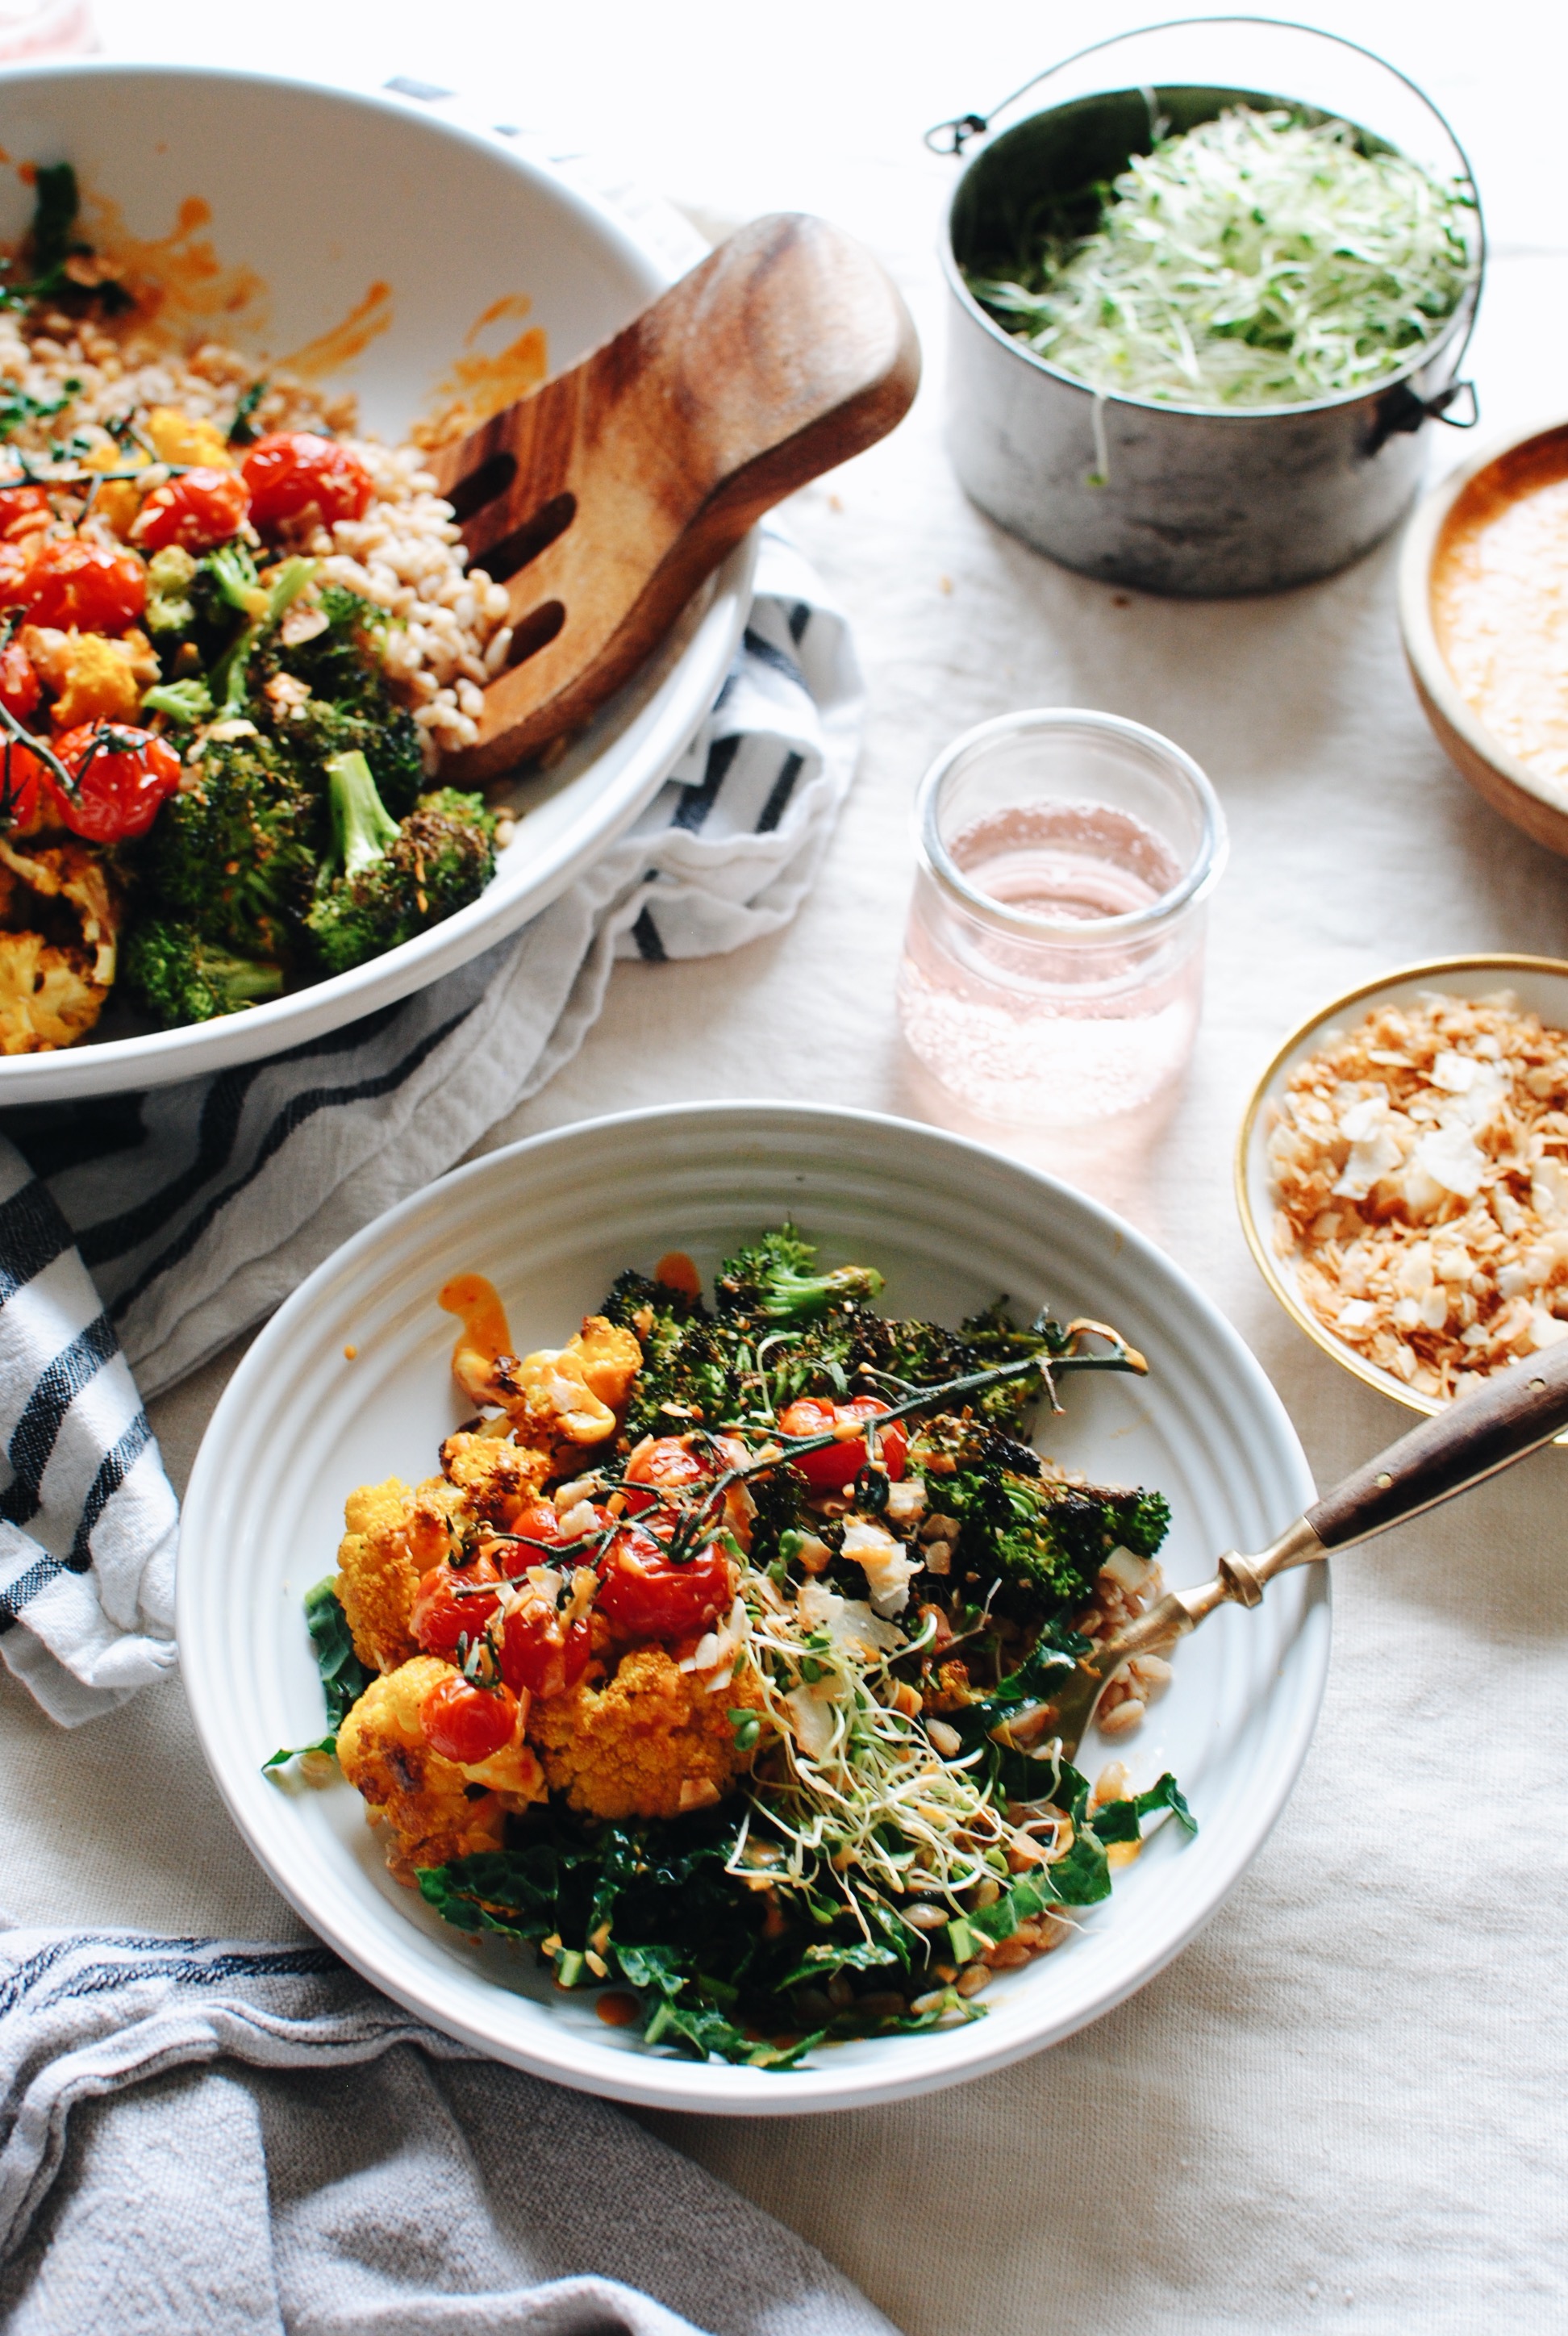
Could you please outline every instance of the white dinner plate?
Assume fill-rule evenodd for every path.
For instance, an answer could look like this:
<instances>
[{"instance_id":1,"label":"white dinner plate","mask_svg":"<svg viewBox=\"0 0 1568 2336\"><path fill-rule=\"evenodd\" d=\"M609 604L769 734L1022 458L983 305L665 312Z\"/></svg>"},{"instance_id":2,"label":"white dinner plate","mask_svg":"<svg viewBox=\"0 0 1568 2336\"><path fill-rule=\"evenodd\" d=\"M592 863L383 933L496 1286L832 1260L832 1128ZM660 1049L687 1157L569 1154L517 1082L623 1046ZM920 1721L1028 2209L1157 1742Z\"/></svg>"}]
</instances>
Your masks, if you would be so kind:
<instances>
[{"instance_id":1,"label":"white dinner plate","mask_svg":"<svg viewBox=\"0 0 1568 2336\"><path fill-rule=\"evenodd\" d=\"M1347 1035L1379 1006L1412 1003L1433 991L1470 998L1510 991L1550 1028L1568 1029L1568 962L1527 955L1495 952L1425 960L1359 986L1320 1009L1284 1041L1258 1082L1241 1125L1234 1164L1236 1201L1245 1239L1262 1276L1278 1301L1311 1340L1348 1371L1409 1409L1432 1416L1446 1406L1417 1391L1341 1338L1307 1306L1300 1291L1299 1259L1293 1251L1281 1257L1274 1248L1273 1227L1277 1206L1268 1144L1277 1106L1295 1069L1335 1035Z\"/></svg>"},{"instance_id":2,"label":"white dinner plate","mask_svg":"<svg viewBox=\"0 0 1568 2336\"><path fill-rule=\"evenodd\" d=\"M791 2074L678 2059L599 2021L589 1995L559 1993L526 1949L466 1943L388 1875L358 1795L340 1780L321 1787L262 1776L268 1754L321 1734L324 1707L299 1601L334 1565L345 1494L363 1481L434 1473L438 1443L468 1412L449 1375L454 1325L434 1297L447 1275L472 1269L496 1282L522 1348L561 1342L628 1264L648 1270L672 1246L688 1250L706 1277L742 1241L793 1214L830 1260L873 1262L886 1272L885 1309L951 1323L1006 1290L1027 1319L1039 1304L1113 1322L1150 1360L1147 1380L1098 1374L1066 1383L1066 1416L1042 1421L1041 1448L1093 1476L1164 1489L1174 1518L1164 1562L1176 1584L1204 1579L1224 1549L1259 1550L1311 1501L1314 1487L1294 1431L1261 1368L1211 1301L1131 1227L1053 1179L941 1132L886 1118L794 1104L727 1102L630 1114L533 1138L459 1170L376 1221L317 1270L273 1319L242 1362L208 1428L186 1501L177 1615L182 1665L202 1745L231 1813L268 1874L311 1926L389 1995L492 2056L566 2083L645 2105L757 2116L861 2106L955 2083L1064 2038L1126 1997L1167 1962L1219 1904L1264 1841L1297 1776L1318 1712L1329 1649L1325 1569L1287 1574L1253 1614L1228 1607L1176 1654L1174 1681L1137 1735L1115 1744L1139 1787L1174 1768L1200 1823L1193 1841L1167 1823L1066 1945L990 1987L986 2019L953 2031L833 2046ZM1091 1776L1111 1752L1091 1737L1081 1757Z\"/></svg>"},{"instance_id":3,"label":"white dinner plate","mask_svg":"<svg viewBox=\"0 0 1568 2336\"><path fill-rule=\"evenodd\" d=\"M34 198L17 166L68 158L79 171L89 232L101 198L112 201L127 231L148 243L176 238L169 269L185 282L218 284L221 299L204 329L257 355L258 370L339 328L379 286L375 332L324 378L359 395L361 424L394 440L441 399L443 383L464 348L491 355L521 323L544 329L550 371L559 372L623 325L702 255L697 238L682 254L662 212L616 207L531 146L430 114L416 104L237 71L92 63L0 73L0 241L15 242L27 228ZM232 1017L170 1031L151 1030L126 999L112 998L98 1035L70 1050L0 1058L0 1107L154 1086L282 1052L398 1000L498 942L556 898L644 809L716 699L746 616L756 545L755 534L735 549L665 645L549 774L523 779L513 793L518 828L482 899L432 930L364 966ZM194 220L177 235L182 207L195 200L211 214ZM201 275L206 245L220 274Z\"/></svg>"}]
</instances>

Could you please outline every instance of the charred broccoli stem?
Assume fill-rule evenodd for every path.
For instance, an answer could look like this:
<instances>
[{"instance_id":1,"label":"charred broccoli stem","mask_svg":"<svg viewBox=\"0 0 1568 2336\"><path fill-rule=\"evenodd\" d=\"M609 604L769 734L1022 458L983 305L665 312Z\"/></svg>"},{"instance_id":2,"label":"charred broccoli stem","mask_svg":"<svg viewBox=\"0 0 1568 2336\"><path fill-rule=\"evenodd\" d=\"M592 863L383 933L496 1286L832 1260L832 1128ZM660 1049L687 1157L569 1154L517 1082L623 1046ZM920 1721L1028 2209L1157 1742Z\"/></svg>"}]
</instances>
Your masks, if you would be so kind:
<instances>
[{"instance_id":1,"label":"charred broccoli stem","mask_svg":"<svg viewBox=\"0 0 1568 2336\"><path fill-rule=\"evenodd\" d=\"M127 980L165 1027L204 1021L239 1011L278 995L284 978L280 966L239 957L203 937L191 923L161 917L140 925L131 937L124 959Z\"/></svg>"},{"instance_id":2,"label":"charred broccoli stem","mask_svg":"<svg viewBox=\"0 0 1568 2336\"><path fill-rule=\"evenodd\" d=\"M287 956L309 905L325 823L318 801L305 782L259 737L209 744L194 784L183 787L166 803L151 840L150 871L160 908L190 924L209 941L247 956L272 959Z\"/></svg>"},{"instance_id":3,"label":"charred broccoli stem","mask_svg":"<svg viewBox=\"0 0 1568 2336\"><path fill-rule=\"evenodd\" d=\"M327 972L346 970L398 945L477 898L494 870L493 822L479 797L444 789L420 798L413 813L401 822L394 822L383 805L365 754L355 750L332 757L327 765L338 871L319 886L306 923L317 957Z\"/></svg>"},{"instance_id":4,"label":"charred broccoli stem","mask_svg":"<svg viewBox=\"0 0 1568 2336\"><path fill-rule=\"evenodd\" d=\"M833 1306L851 1299L874 1298L882 1288L882 1277L874 1269L851 1266L826 1272L815 1271L816 1246L805 1241L793 1224L788 1223L724 1262L716 1285L721 1312L758 1316L767 1323L792 1326L817 1320Z\"/></svg>"}]
</instances>

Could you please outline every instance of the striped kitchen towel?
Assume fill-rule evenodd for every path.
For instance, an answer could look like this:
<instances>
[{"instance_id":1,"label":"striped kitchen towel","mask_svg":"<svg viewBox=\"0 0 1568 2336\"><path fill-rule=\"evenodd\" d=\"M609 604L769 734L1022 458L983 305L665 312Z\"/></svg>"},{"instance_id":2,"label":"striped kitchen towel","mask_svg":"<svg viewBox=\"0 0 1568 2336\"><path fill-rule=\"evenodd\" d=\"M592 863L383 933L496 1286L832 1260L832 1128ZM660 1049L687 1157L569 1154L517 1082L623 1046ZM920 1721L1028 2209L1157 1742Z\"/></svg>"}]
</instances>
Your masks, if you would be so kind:
<instances>
[{"instance_id":1,"label":"striped kitchen towel","mask_svg":"<svg viewBox=\"0 0 1568 2336\"><path fill-rule=\"evenodd\" d=\"M792 543L766 530L748 627L716 706L646 813L570 891L506 942L412 998L274 1059L149 1094L0 1115L0 1431L10 1477L0 1492L0 1657L57 1719L71 1725L119 1703L170 1667L175 1506L138 1396L164 1389L271 1310L351 1232L459 1161L485 1131L569 1061L599 1013L615 957L685 958L729 951L788 922L813 881L858 757L863 694L848 627Z\"/></svg>"},{"instance_id":2,"label":"striped kitchen towel","mask_svg":"<svg viewBox=\"0 0 1568 2336\"><path fill-rule=\"evenodd\" d=\"M815 2249L610 2104L487 2060L375 1992L316 1942L278 1946L97 1931L0 1930L0 2323L15 2336L79 2329L102 2336L201 2331L201 2336L897 2336L891 2325Z\"/></svg>"}]
</instances>

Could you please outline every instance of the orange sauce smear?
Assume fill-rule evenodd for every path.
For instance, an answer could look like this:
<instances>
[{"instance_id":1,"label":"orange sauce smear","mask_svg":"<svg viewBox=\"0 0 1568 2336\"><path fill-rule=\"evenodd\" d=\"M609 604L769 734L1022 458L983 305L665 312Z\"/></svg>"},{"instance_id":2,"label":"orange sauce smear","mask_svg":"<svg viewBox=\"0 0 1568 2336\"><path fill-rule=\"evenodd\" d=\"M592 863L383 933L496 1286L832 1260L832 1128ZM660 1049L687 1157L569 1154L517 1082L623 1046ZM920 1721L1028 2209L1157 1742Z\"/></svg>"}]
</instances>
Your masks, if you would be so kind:
<instances>
[{"instance_id":1,"label":"orange sauce smear","mask_svg":"<svg viewBox=\"0 0 1568 2336\"><path fill-rule=\"evenodd\" d=\"M1495 741L1534 771L1568 785L1568 431L1558 431L1500 458L1465 488L1446 521L1432 568L1431 608L1439 647L1463 696Z\"/></svg>"},{"instance_id":2,"label":"orange sauce smear","mask_svg":"<svg viewBox=\"0 0 1568 2336\"><path fill-rule=\"evenodd\" d=\"M482 336L494 326L519 322L529 314L532 304L526 295L513 293L489 304L465 335L464 347L433 392L429 419L416 425L412 434L415 443L436 446L465 433L542 384L549 372L547 340L542 327L528 327L493 352L478 346Z\"/></svg>"},{"instance_id":3,"label":"orange sauce smear","mask_svg":"<svg viewBox=\"0 0 1568 2336\"><path fill-rule=\"evenodd\" d=\"M391 326L394 315L393 287L377 278L340 322L280 360L266 354L271 296L264 277L248 265L221 261L210 233L211 204L194 193L183 199L170 233L149 238L133 236L113 199L83 187L81 214L85 239L115 267L135 306L137 326L187 354L205 341L239 339L258 351L258 364L275 364L303 379L320 381L339 374ZM532 307L528 295L513 292L490 303L469 328L462 352L431 394L427 415L409 432L414 443L433 447L462 434L541 384L549 374L548 339L542 326L525 327L493 350L479 345L495 328L521 323ZM26 160L15 166L24 184L35 182L36 166ZM11 159L0 151L0 166Z\"/></svg>"}]
</instances>

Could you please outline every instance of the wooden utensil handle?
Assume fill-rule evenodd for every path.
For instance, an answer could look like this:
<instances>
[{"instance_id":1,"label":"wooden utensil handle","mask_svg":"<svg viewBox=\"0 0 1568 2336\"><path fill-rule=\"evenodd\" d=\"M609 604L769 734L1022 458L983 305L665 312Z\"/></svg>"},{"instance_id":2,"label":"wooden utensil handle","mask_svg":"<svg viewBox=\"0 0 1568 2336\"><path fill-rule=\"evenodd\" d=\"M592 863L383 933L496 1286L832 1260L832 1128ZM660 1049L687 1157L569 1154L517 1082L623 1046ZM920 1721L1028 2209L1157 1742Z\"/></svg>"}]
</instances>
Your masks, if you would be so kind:
<instances>
[{"instance_id":1,"label":"wooden utensil handle","mask_svg":"<svg viewBox=\"0 0 1568 2336\"><path fill-rule=\"evenodd\" d=\"M1406 1520L1466 1489L1550 1440L1568 1425L1568 1339L1501 1374L1409 1433L1343 1481L1306 1513L1306 1521L1329 1550L1344 1547Z\"/></svg>"}]
</instances>

